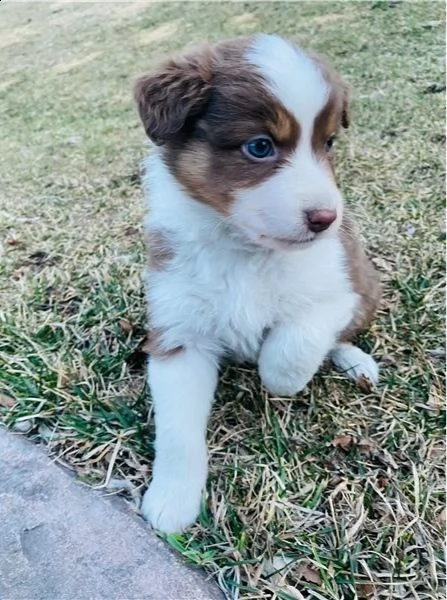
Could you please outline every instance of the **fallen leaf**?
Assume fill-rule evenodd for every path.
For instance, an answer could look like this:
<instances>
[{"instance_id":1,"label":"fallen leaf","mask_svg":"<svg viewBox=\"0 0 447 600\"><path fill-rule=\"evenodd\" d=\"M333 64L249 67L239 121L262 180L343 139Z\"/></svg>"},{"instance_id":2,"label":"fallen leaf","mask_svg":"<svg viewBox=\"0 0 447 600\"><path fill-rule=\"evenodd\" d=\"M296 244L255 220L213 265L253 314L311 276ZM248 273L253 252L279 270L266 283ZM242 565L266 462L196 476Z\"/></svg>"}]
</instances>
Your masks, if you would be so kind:
<instances>
[{"instance_id":1,"label":"fallen leaf","mask_svg":"<svg viewBox=\"0 0 447 600\"><path fill-rule=\"evenodd\" d=\"M370 379L364 375L361 375L361 376L357 378L356 383L357 386L361 389L366 392L371 392L374 386Z\"/></svg>"},{"instance_id":2,"label":"fallen leaf","mask_svg":"<svg viewBox=\"0 0 447 600\"><path fill-rule=\"evenodd\" d=\"M316 569L312 567L309 563L304 563L299 569L299 574L300 578L310 583L313 583L317 585L321 585L322 581L321 577Z\"/></svg>"},{"instance_id":3,"label":"fallen leaf","mask_svg":"<svg viewBox=\"0 0 447 600\"><path fill-rule=\"evenodd\" d=\"M384 476L380 476L377 480L377 484L379 488L379 489L384 490L389 484L390 480L388 477Z\"/></svg>"},{"instance_id":4,"label":"fallen leaf","mask_svg":"<svg viewBox=\"0 0 447 600\"><path fill-rule=\"evenodd\" d=\"M356 586L357 593L359 598L369 598L373 596L375 591L375 586L371 583L367 583L363 584L360 584Z\"/></svg>"},{"instance_id":5,"label":"fallen leaf","mask_svg":"<svg viewBox=\"0 0 447 600\"><path fill-rule=\"evenodd\" d=\"M58 378L57 387L59 388L67 386L70 382L70 376L64 371L62 370L58 372Z\"/></svg>"},{"instance_id":6,"label":"fallen leaf","mask_svg":"<svg viewBox=\"0 0 447 600\"><path fill-rule=\"evenodd\" d=\"M390 355L382 355L381 359L380 360L380 364L386 367L397 367L398 365L396 358Z\"/></svg>"},{"instance_id":7,"label":"fallen leaf","mask_svg":"<svg viewBox=\"0 0 447 600\"><path fill-rule=\"evenodd\" d=\"M446 454L446 446L444 441L441 441L432 445L428 453L429 458L435 460L439 459L440 458L444 459L444 458Z\"/></svg>"},{"instance_id":8,"label":"fallen leaf","mask_svg":"<svg viewBox=\"0 0 447 600\"><path fill-rule=\"evenodd\" d=\"M334 447L341 447L343 450L347 450L351 444L353 440L352 436L348 435L337 435L331 442Z\"/></svg>"},{"instance_id":9,"label":"fallen leaf","mask_svg":"<svg viewBox=\"0 0 447 600\"><path fill-rule=\"evenodd\" d=\"M122 318L121 320L120 318L119 324L120 328L126 333L130 333L133 331L133 327L131 323L128 319Z\"/></svg>"},{"instance_id":10,"label":"fallen leaf","mask_svg":"<svg viewBox=\"0 0 447 600\"><path fill-rule=\"evenodd\" d=\"M357 447L360 453L368 455L368 456L372 454L377 450L377 446L375 442L371 440L364 438L358 442Z\"/></svg>"},{"instance_id":11,"label":"fallen leaf","mask_svg":"<svg viewBox=\"0 0 447 600\"><path fill-rule=\"evenodd\" d=\"M24 243L22 242L18 239L14 237L11 237L7 239L6 242L9 246L24 246Z\"/></svg>"},{"instance_id":12,"label":"fallen leaf","mask_svg":"<svg viewBox=\"0 0 447 600\"><path fill-rule=\"evenodd\" d=\"M17 402L16 400L9 396L5 394L0 393L0 406L8 408L12 408Z\"/></svg>"}]
</instances>

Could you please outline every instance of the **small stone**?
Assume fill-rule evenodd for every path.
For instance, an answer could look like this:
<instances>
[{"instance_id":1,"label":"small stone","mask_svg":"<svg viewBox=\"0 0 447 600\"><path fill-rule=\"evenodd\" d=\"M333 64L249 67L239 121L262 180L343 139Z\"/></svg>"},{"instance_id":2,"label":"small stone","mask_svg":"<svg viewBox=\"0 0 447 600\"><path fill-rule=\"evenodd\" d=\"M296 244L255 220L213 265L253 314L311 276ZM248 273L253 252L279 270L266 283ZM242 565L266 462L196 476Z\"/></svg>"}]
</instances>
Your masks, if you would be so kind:
<instances>
[{"instance_id":1,"label":"small stone","mask_svg":"<svg viewBox=\"0 0 447 600\"><path fill-rule=\"evenodd\" d=\"M21 420L14 423L13 428L12 426L13 431L24 434L30 432L33 427L33 422L30 418L25 420Z\"/></svg>"}]
</instances>

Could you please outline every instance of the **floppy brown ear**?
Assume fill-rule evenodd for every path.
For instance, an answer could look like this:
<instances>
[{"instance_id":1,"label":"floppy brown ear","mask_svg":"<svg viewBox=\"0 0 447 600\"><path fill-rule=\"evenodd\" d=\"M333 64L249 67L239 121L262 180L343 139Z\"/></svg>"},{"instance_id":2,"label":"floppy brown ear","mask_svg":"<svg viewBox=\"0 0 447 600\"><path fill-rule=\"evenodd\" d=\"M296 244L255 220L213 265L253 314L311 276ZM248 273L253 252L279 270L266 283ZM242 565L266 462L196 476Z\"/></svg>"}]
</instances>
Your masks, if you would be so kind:
<instances>
[{"instance_id":1,"label":"floppy brown ear","mask_svg":"<svg viewBox=\"0 0 447 600\"><path fill-rule=\"evenodd\" d=\"M134 87L134 95L145 130L148 136L154 143L161 145L174 138L183 128L188 118L200 115L211 96L212 56L210 49L206 49L177 59L172 59L168 62L157 72L140 76L136 81Z\"/></svg>"}]
</instances>

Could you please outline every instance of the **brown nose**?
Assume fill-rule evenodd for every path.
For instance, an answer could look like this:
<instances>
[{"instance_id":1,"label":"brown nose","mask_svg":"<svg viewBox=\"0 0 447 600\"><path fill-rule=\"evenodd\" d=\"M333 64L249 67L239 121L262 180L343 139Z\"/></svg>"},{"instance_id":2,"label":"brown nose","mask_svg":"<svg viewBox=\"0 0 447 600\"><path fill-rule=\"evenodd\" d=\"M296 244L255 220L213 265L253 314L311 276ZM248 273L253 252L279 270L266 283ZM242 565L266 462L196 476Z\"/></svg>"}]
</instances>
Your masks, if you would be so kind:
<instances>
[{"instance_id":1,"label":"brown nose","mask_svg":"<svg viewBox=\"0 0 447 600\"><path fill-rule=\"evenodd\" d=\"M313 210L306 213L307 216L308 226L311 231L317 233L325 230L329 228L332 223L336 220L337 214L335 210L321 209L323 210Z\"/></svg>"}]
</instances>

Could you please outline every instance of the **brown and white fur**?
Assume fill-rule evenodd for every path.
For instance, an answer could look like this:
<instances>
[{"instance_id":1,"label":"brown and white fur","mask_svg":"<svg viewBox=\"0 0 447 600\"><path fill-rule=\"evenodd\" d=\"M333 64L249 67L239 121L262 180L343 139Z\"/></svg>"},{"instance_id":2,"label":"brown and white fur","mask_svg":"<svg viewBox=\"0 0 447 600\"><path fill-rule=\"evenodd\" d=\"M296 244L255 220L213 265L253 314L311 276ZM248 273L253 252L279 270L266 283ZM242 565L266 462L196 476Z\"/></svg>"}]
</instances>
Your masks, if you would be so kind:
<instances>
[{"instance_id":1,"label":"brown and white fur","mask_svg":"<svg viewBox=\"0 0 447 600\"><path fill-rule=\"evenodd\" d=\"M207 475L206 428L223 356L257 363L263 383L272 394L290 396L302 391L327 356L352 379L365 378L375 385L379 371L373 359L348 341L371 320L380 295L377 277L358 242L334 178L332 145L340 128L349 126L348 89L337 74L318 58L303 52L277 36L257 35L250 38L225 41L165 62L158 72L139 77L134 91L143 125L155 148L147 160L146 190L150 209L146 224L150 253L147 281L151 342L148 376L155 409L156 437L153 479L143 501L142 512L154 527L166 532L180 531L196 520Z\"/></svg>"}]
</instances>

